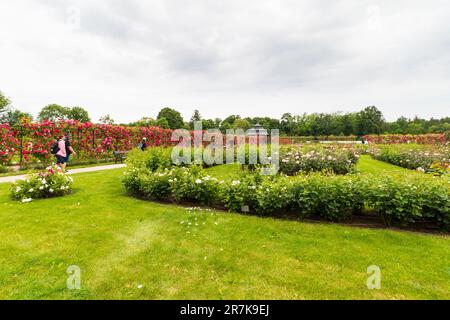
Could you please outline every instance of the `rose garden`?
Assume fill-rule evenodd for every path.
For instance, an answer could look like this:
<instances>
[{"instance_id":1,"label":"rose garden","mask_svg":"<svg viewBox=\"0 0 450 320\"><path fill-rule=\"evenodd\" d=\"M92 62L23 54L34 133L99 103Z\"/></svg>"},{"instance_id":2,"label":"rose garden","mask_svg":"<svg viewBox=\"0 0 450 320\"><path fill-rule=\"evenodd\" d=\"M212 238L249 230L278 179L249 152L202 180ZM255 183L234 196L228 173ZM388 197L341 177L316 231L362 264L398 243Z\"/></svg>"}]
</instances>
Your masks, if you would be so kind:
<instances>
[{"instance_id":1,"label":"rose garden","mask_svg":"<svg viewBox=\"0 0 450 320\"><path fill-rule=\"evenodd\" d=\"M4 298L66 298L83 299L106 298L206 298L252 299L259 298L370 298L449 298L448 264L448 232L450 228L450 153L446 134L365 136L362 144L351 141L324 143L283 138L276 152L268 144L267 149L243 136L243 146L228 145L211 148L211 142L189 147L195 135L206 136L208 131L190 132L183 143L173 138L171 130L157 127L131 127L64 121L56 122L46 121L18 126L0 125L0 163L4 177L30 171L27 177L10 184L0 184L2 256L5 262L0 274L0 296ZM50 149L55 137L62 132L69 133L80 165L112 161L115 150L126 153L126 167L106 171L67 175L54 165ZM374 265L382 270L382 287L375 290L366 289L367 268ZM75 290L66 290L67 266L76 266L82 274L81 286ZM231 163L200 161L194 157L197 151L203 158L211 151L217 159L232 159ZM136 147L144 136L149 147L144 152ZM274 166L276 158L277 170L271 174L263 173ZM175 154L189 161L173 162ZM256 154L256 163L250 160Z\"/></svg>"}]
</instances>

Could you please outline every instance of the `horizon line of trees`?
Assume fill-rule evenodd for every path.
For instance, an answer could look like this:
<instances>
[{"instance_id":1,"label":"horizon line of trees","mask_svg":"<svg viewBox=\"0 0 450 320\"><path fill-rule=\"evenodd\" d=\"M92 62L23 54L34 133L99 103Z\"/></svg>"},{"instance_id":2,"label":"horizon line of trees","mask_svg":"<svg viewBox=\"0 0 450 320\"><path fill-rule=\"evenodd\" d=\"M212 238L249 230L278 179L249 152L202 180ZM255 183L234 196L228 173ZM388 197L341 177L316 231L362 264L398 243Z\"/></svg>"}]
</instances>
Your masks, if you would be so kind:
<instances>
[{"instance_id":1,"label":"horizon line of trees","mask_svg":"<svg viewBox=\"0 0 450 320\"><path fill-rule=\"evenodd\" d=\"M280 134L290 136L362 136L368 134L411 134L442 133L450 131L450 117L424 119L417 117L411 118L401 117L392 122L386 121L381 111L374 106L369 106L358 112L313 113L309 114L293 115L287 112L279 119L268 117L242 117L238 115L231 115L224 119L217 118L213 119L204 119L198 110L194 110L192 117L186 122L177 110L167 107L161 109L156 118L144 117L138 121L120 125L131 126L156 126L171 129L183 128L193 130L195 121L201 121L204 129L218 128L224 132L228 129L239 129L247 130L259 123L267 130L280 129ZM55 104L49 104L40 111L36 120L41 121L47 120L54 121L61 119L68 120L76 120L82 122L92 122L87 110L80 106L66 107ZM0 92L0 123L8 123L13 126L25 121L30 122L34 120L32 115L12 107L11 100ZM115 122L110 115L104 115L97 122L104 124L114 124Z\"/></svg>"}]
</instances>

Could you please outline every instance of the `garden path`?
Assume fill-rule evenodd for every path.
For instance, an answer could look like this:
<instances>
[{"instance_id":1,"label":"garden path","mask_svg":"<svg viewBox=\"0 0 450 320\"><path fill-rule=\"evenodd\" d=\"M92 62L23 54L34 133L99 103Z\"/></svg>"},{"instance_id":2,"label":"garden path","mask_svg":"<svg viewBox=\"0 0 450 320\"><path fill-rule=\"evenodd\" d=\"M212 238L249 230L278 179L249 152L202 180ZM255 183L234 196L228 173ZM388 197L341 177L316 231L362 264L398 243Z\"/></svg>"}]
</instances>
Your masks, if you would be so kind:
<instances>
[{"instance_id":1,"label":"garden path","mask_svg":"<svg viewBox=\"0 0 450 320\"><path fill-rule=\"evenodd\" d=\"M122 168L126 166L125 164L117 164L113 165L107 165L91 167L81 168L69 170L68 174L75 174L79 173L92 172L108 170L120 168ZM18 180L22 180L27 177L25 176L27 175L15 175L17 176L0 177L0 183L9 183L14 182Z\"/></svg>"}]
</instances>

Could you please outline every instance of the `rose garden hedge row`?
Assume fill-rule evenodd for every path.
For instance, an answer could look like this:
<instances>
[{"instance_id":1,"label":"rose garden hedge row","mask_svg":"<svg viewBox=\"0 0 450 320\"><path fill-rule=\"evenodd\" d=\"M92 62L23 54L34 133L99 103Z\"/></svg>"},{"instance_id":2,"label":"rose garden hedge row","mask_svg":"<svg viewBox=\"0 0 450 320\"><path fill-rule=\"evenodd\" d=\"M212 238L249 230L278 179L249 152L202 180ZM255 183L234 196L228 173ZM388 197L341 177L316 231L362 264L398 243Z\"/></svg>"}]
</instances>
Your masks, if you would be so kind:
<instances>
[{"instance_id":1,"label":"rose garden hedge row","mask_svg":"<svg viewBox=\"0 0 450 320\"><path fill-rule=\"evenodd\" d=\"M326 220L337 221L345 219L356 213L360 213L363 208L368 208L383 218L384 222L388 225L398 224L403 225L424 221L434 222L442 228L450 230L450 192L448 179L424 175L405 175L385 176L364 174L342 175L325 175L316 173L289 177L283 175L271 176L262 176L255 172L246 172L233 179L222 180L209 176L206 170L196 166L183 167L159 168L153 171L143 167L130 168L125 174L123 182L128 193L134 196L150 200L196 203L226 208L233 212L249 211L261 214L275 215L294 211L301 217L317 215Z\"/></svg>"},{"instance_id":2,"label":"rose garden hedge row","mask_svg":"<svg viewBox=\"0 0 450 320\"><path fill-rule=\"evenodd\" d=\"M444 145L450 141L450 132L445 132L447 133L433 134L406 135L398 134L374 135L367 135L362 138L370 143L377 144L403 144L412 143L428 145Z\"/></svg>"},{"instance_id":3,"label":"rose garden hedge row","mask_svg":"<svg viewBox=\"0 0 450 320\"><path fill-rule=\"evenodd\" d=\"M405 168L438 175L450 173L450 148L447 146L432 146L410 145L380 145L369 148L368 153L375 159L393 164Z\"/></svg>"}]
</instances>

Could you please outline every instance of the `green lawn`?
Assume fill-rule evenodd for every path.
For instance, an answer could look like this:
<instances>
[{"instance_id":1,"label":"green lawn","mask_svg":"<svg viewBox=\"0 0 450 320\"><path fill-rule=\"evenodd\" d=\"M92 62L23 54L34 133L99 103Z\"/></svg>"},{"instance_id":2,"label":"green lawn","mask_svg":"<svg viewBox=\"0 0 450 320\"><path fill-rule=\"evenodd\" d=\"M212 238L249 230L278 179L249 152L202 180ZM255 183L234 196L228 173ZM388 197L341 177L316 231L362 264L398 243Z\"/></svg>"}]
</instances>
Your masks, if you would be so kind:
<instances>
[{"instance_id":1,"label":"green lawn","mask_svg":"<svg viewBox=\"0 0 450 320\"><path fill-rule=\"evenodd\" d=\"M378 174L389 173L421 174L421 173L390 164L385 162L379 161L374 159L368 155L362 155L360 159L357 164L357 170L361 172Z\"/></svg>"},{"instance_id":2,"label":"green lawn","mask_svg":"<svg viewBox=\"0 0 450 320\"><path fill-rule=\"evenodd\" d=\"M76 189L74 194L63 198L36 201L29 204L19 204L8 199L7 184L0 184L0 262L0 299L7 299L275 299L450 299L450 240L447 236L385 230L366 229L337 225L278 220L213 211L200 211L193 213L177 205L158 204L139 200L126 196L120 182L122 169L74 175ZM71 265L80 266L82 291L66 290L66 268ZM367 268L370 264L380 266L382 274L381 290L368 290L366 286ZM226 167L211 168L211 173L227 177Z\"/></svg>"}]
</instances>

